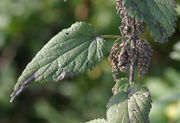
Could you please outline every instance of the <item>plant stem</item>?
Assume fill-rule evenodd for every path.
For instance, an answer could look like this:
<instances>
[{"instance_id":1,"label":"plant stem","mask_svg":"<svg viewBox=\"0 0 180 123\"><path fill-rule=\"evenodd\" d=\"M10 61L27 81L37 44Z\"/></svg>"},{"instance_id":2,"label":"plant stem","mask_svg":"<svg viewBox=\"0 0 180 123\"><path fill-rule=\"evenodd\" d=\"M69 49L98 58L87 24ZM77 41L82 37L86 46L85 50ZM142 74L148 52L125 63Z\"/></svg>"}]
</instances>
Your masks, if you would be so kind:
<instances>
[{"instance_id":1,"label":"plant stem","mask_svg":"<svg viewBox=\"0 0 180 123\"><path fill-rule=\"evenodd\" d=\"M101 38L112 38L113 39L115 38L118 39L116 38L121 39L126 39L128 38L118 35L100 35Z\"/></svg>"},{"instance_id":2,"label":"plant stem","mask_svg":"<svg viewBox=\"0 0 180 123\"><path fill-rule=\"evenodd\" d=\"M135 72L135 65L136 57L133 57L131 61L130 68L129 81L131 84L134 80Z\"/></svg>"},{"instance_id":3,"label":"plant stem","mask_svg":"<svg viewBox=\"0 0 180 123\"><path fill-rule=\"evenodd\" d=\"M130 83L134 82L135 70L135 64L137 57L135 51L137 37L136 26L136 22L135 19L132 27L132 31L131 44L131 50L133 55L131 59L130 67L129 80Z\"/></svg>"},{"instance_id":4,"label":"plant stem","mask_svg":"<svg viewBox=\"0 0 180 123\"><path fill-rule=\"evenodd\" d=\"M137 57L135 53L135 51L136 39L132 39L131 42L131 50L133 55L131 59L130 67L129 80L130 83L134 82L135 70L135 64Z\"/></svg>"}]
</instances>

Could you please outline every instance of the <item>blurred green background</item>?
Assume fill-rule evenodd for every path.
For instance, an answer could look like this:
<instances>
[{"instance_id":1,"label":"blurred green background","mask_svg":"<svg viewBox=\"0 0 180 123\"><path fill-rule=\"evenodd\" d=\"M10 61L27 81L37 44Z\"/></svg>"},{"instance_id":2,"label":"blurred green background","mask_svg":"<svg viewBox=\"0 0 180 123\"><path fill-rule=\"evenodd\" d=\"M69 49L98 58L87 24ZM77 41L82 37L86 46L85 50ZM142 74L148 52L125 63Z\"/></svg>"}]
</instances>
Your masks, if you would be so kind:
<instances>
[{"instance_id":1,"label":"blurred green background","mask_svg":"<svg viewBox=\"0 0 180 123\"><path fill-rule=\"evenodd\" d=\"M16 99L14 103L9 103L10 95L17 80L23 70L27 64L43 46L48 40L64 28L68 27L73 23L77 21L85 21L92 24L97 29L100 34L119 34L118 26L120 25L120 20L115 9L115 0L68 0L65 2L62 0L0 0L0 123L80 123L97 118L105 118L106 108L106 104L111 96L112 94L111 89L114 84L112 77L111 68L110 64L107 59L113 40L107 40L105 57L103 61L92 70L77 77L71 78L59 83L52 82L42 85L34 85L26 90ZM151 91L153 100L153 107L150 116L151 123L180 123L180 1L178 0L177 9L178 18L176 32L170 39L169 43L163 44L153 42L149 35L147 33L147 38L151 41L154 51L152 62L149 73L142 79L140 77L135 79L148 86ZM126 76L124 73L122 76Z\"/></svg>"}]
</instances>

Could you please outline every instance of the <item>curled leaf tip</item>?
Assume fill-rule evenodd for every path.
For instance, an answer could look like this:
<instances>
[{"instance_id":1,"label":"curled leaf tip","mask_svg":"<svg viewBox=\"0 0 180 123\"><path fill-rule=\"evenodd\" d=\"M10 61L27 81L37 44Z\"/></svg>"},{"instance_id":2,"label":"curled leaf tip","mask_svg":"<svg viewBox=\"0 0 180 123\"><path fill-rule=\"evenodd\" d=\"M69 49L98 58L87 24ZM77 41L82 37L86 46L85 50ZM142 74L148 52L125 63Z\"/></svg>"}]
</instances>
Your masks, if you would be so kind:
<instances>
[{"instance_id":1,"label":"curled leaf tip","mask_svg":"<svg viewBox=\"0 0 180 123\"><path fill-rule=\"evenodd\" d=\"M23 91L27 84L28 84L33 81L36 77L34 73L33 75L24 82L19 85L18 86L14 88L14 90L10 96L11 97L10 102L12 103L17 96L19 96L22 91Z\"/></svg>"},{"instance_id":2,"label":"curled leaf tip","mask_svg":"<svg viewBox=\"0 0 180 123\"><path fill-rule=\"evenodd\" d=\"M10 102L12 103L17 96L25 89L23 88L25 87L21 86L11 94L11 97Z\"/></svg>"}]
</instances>

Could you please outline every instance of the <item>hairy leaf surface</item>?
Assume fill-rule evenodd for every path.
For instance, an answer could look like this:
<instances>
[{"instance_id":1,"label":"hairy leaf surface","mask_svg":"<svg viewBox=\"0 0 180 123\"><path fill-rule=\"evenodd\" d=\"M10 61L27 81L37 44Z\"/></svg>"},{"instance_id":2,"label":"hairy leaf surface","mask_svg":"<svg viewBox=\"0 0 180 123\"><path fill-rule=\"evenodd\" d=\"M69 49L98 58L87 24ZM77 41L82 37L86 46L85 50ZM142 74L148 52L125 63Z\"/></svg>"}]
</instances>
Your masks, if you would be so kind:
<instances>
[{"instance_id":1,"label":"hairy leaf surface","mask_svg":"<svg viewBox=\"0 0 180 123\"><path fill-rule=\"evenodd\" d=\"M175 29L175 22L177 18L176 17L175 4L174 0L124 0L124 5L129 15L130 16L141 22L145 22L149 29L151 34L157 42L167 42L169 37L174 33Z\"/></svg>"},{"instance_id":2,"label":"hairy leaf surface","mask_svg":"<svg viewBox=\"0 0 180 123\"><path fill-rule=\"evenodd\" d=\"M59 81L67 77L73 76L82 73L88 69L93 67L94 66L102 59L103 55L103 46L104 40L101 38L97 37L97 36L96 32L92 26L83 22L78 22L74 24L69 28L63 30L55 36L43 47L26 67L22 74L19 78L17 84L15 85L14 92L11 96L12 96L12 101L16 95L17 96L23 90L25 86L29 85L32 81L38 82L43 81Z\"/></svg>"},{"instance_id":3,"label":"hairy leaf surface","mask_svg":"<svg viewBox=\"0 0 180 123\"><path fill-rule=\"evenodd\" d=\"M110 99L108 104L107 107L107 117L108 123L149 123L149 114L151 106L150 92L149 91L147 88L139 86L135 84L131 84L127 90L121 89L119 89L119 92L118 92Z\"/></svg>"}]
</instances>

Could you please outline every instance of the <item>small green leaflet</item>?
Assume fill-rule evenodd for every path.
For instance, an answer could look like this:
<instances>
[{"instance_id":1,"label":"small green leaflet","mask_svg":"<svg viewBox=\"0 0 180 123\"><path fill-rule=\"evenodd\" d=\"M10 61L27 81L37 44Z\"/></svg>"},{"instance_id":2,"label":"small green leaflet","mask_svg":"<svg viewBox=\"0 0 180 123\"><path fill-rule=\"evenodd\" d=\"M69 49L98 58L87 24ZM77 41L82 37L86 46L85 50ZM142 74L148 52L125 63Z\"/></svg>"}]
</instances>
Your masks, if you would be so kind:
<instances>
[{"instance_id":1,"label":"small green leaflet","mask_svg":"<svg viewBox=\"0 0 180 123\"><path fill-rule=\"evenodd\" d=\"M154 37L155 41L162 42L167 42L169 37L175 32L175 21L177 20L175 8L175 1L173 0L122 0L124 1L124 5L129 15L139 21L144 22L145 22L149 29L152 36Z\"/></svg>"},{"instance_id":2,"label":"small green leaflet","mask_svg":"<svg viewBox=\"0 0 180 123\"><path fill-rule=\"evenodd\" d=\"M126 91L129 87L130 86L128 80L128 78L121 78L120 80L116 80L116 83L114 87L113 88L113 93L115 94L119 92L120 91Z\"/></svg>"},{"instance_id":3,"label":"small green leaflet","mask_svg":"<svg viewBox=\"0 0 180 123\"><path fill-rule=\"evenodd\" d=\"M93 120L85 123L106 123L108 122L104 119L97 119Z\"/></svg>"},{"instance_id":4,"label":"small green leaflet","mask_svg":"<svg viewBox=\"0 0 180 123\"><path fill-rule=\"evenodd\" d=\"M24 88L33 83L32 82L32 81L36 82L47 81L60 81L65 78L73 76L84 72L88 69L90 69L94 67L103 57L103 49L104 41L102 38L98 37L96 32L94 28L90 25L83 22L78 22L74 24L69 28L63 30L55 36L43 47L26 67L22 74L19 78L17 83L15 86L14 91L11 96L11 100L10 101L12 102L16 96L17 96L22 92Z\"/></svg>"},{"instance_id":5,"label":"small green leaflet","mask_svg":"<svg viewBox=\"0 0 180 123\"><path fill-rule=\"evenodd\" d=\"M108 123L149 123L149 114L151 106L151 102L150 93L148 89L144 87L142 87L136 84L131 84L128 86L130 87L125 90L125 89L127 86L123 89L117 89L120 91L116 93L115 94L110 100L107 106L107 117Z\"/></svg>"}]
</instances>

